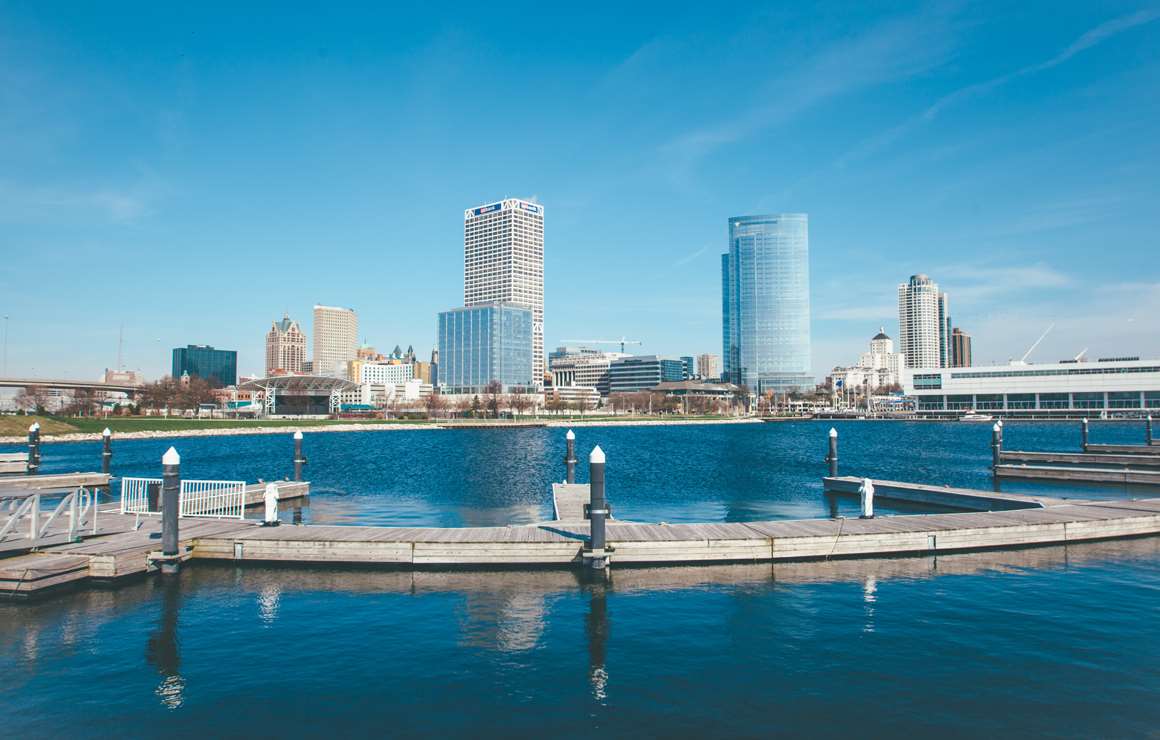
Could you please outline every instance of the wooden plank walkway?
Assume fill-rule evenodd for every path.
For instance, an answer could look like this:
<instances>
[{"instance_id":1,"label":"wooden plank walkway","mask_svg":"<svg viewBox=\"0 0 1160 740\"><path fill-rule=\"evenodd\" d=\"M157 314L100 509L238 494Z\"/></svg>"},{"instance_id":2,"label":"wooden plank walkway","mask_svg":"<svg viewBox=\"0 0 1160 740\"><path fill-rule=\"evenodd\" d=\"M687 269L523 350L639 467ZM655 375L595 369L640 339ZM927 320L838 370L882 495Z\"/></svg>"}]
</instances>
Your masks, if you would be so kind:
<instances>
[{"instance_id":1,"label":"wooden plank walkway","mask_svg":"<svg viewBox=\"0 0 1160 740\"><path fill-rule=\"evenodd\" d=\"M1005 493L894 481L873 480L876 500L897 501L923 505L930 505L967 511L994 511L1036 508L1064 503L1061 498L1020 495ZM825 492L849 495L858 495L863 478L851 476L823 477L823 484Z\"/></svg>"},{"instance_id":2,"label":"wooden plank walkway","mask_svg":"<svg viewBox=\"0 0 1160 740\"><path fill-rule=\"evenodd\" d=\"M1092 444L1087 445L1086 452L1100 454L1130 454L1153 455L1160 455L1160 445L1153 441L1152 445L1148 445Z\"/></svg>"},{"instance_id":3,"label":"wooden plank walkway","mask_svg":"<svg viewBox=\"0 0 1160 740\"><path fill-rule=\"evenodd\" d=\"M736 562L772 562L909 555L1034 546L1160 534L1160 498L1072 503L1046 503L1043 499L953 488L953 495L992 503L1021 501L1029 508L958 513L882 516L871 519L823 519L675 524L612 521L607 526L608 554L613 565ZM590 526L587 521L557 521L528 525L449 528L312 525L264 527L254 521L182 519L180 525L182 556L201 560L278 562L302 565L368 564L406 568L580 566ZM0 560L0 595L27 596L90 579L114 580L151 571L160 545L160 517L141 517L139 530L134 516L101 513L111 528L122 527L122 531ZM884 483L902 488L916 484ZM564 506L574 506L575 495Z\"/></svg>"},{"instance_id":4,"label":"wooden plank walkway","mask_svg":"<svg viewBox=\"0 0 1160 740\"><path fill-rule=\"evenodd\" d=\"M0 492L8 493L20 490L35 491L66 490L81 487L91 488L96 487L108 487L111 475L100 473L91 473L77 472L75 473L16 476L0 478Z\"/></svg>"},{"instance_id":5,"label":"wooden plank walkway","mask_svg":"<svg viewBox=\"0 0 1160 740\"><path fill-rule=\"evenodd\" d=\"M17 453L0 453L0 474L26 474L28 469L29 459L29 453L25 452Z\"/></svg>"},{"instance_id":6,"label":"wooden plank walkway","mask_svg":"<svg viewBox=\"0 0 1160 740\"><path fill-rule=\"evenodd\" d=\"M1063 481L1145 486L1160 486L1160 470L1154 470L1102 468L1093 468L1069 466L1022 465L1002 464L995 468L995 475L1001 478L1018 479Z\"/></svg>"},{"instance_id":7,"label":"wooden plank walkway","mask_svg":"<svg viewBox=\"0 0 1160 740\"><path fill-rule=\"evenodd\" d=\"M1087 453L1024 451L1000 451L1000 463L1011 463L1056 464L1098 467L1160 468L1160 455L1116 453Z\"/></svg>"}]
</instances>

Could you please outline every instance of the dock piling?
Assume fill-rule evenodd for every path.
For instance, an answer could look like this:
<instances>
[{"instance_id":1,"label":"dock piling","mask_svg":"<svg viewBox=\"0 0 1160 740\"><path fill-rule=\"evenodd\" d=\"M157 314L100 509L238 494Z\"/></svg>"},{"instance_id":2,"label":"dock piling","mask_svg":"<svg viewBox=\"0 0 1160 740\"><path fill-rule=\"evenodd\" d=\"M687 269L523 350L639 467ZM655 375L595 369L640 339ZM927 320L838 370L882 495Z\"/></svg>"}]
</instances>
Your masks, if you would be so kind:
<instances>
[{"instance_id":1,"label":"dock piling","mask_svg":"<svg viewBox=\"0 0 1160 740\"><path fill-rule=\"evenodd\" d=\"M829 447L826 461L829 465L829 477L838 477L838 433L835 428L830 428L828 435Z\"/></svg>"},{"instance_id":2,"label":"dock piling","mask_svg":"<svg viewBox=\"0 0 1160 740\"><path fill-rule=\"evenodd\" d=\"M106 474L110 474L112 453L111 448L111 431L107 426L102 433L103 447L101 465L102 463L102 473Z\"/></svg>"},{"instance_id":3,"label":"dock piling","mask_svg":"<svg viewBox=\"0 0 1160 740\"><path fill-rule=\"evenodd\" d=\"M568 430L566 434L566 455L565 459L566 469L566 484L575 484L575 468L577 461L575 454L575 435L572 430Z\"/></svg>"},{"instance_id":4,"label":"dock piling","mask_svg":"<svg viewBox=\"0 0 1160 740\"><path fill-rule=\"evenodd\" d=\"M991 444L992 450L993 473L1001 463L1002 435L1002 428L998 422L992 428L992 440Z\"/></svg>"},{"instance_id":5,"label":"dock piling","mask_svg":"<svg viewBox=\"0 0 1160 740\"><path fill-rule=\"evenodd\" d=\"M870 478L864 478L862 484L859 489L861 508L860 519L870 519L874 518L873 502L874 494L874 486Z\"/></svg>"},{"instance_id":6,"label":"dock piling","mask_svg":"<svg viewBox=\"0 0 1160 740\"><path fill-rule=\"evenodd\" d=\"M1153 420L1151 414L1146 417L1145 436L1146 444L1150 446L1153 445Z\"/></svg>"},{"instance_id":7,"label":"dock piling","mask_svg":"<svg viewBox=\"0 0 1160 740\"><path fill-rule=\"evenodd\" d=\"M1088 448L1089 432L1089 423L1087 418L1083 418L1081 422L1081 443L1083 452L1087 452Z\"/></svg>"},{"instance_id":8,"label":"dock piling","mask_svg":"<svg viewBox=\"0 0 1160 740\"><path fill-rule=\"evenodd\" d=\"M590 523L589 551L586 555L586 561L593 569L604 569L607 565L607 556L605 552L606 540L606 520L608 513L605 495L605 469L606 457L601 448L597 445L590 454L590 502L588 512Z\"/></svg>"},{"instance_id":9,"label":"dock piling","mask_svg":"<svg viewBox=\"0 0 1160 740\"><path fill-rule=\"evenodd\" d=\"M179 571L180 561L178 556L179 538L179 520L180 456L172 445L162 457L163 470L162 497L162 554L164 558L160 565L161 574L175 574Z\"/></svg>"},{"instance_id":10,"label":"dock piling","mask_svg":"<svg viewBox=\"0 0 1160 740\"><path fill-rule=\"evenodd\" d=\"M296 431L293 436L294 444L294 481L298 482L302 482L302 468L307 462L302 450L303 439L303 435L301 431Z\"/></svg>"},{"instance_id":11,"label":"dock piling","mask_svg":"<svg viewBox=\"0 0 1160 740\"><path fill-rule=\"evenodd\" d=\"M29 475L34 475L38 474L41 460L40 451L40 426L38 422L34 422L29 428L28 438L29 456L27 470Z\"/></svg>"}]
</instances>

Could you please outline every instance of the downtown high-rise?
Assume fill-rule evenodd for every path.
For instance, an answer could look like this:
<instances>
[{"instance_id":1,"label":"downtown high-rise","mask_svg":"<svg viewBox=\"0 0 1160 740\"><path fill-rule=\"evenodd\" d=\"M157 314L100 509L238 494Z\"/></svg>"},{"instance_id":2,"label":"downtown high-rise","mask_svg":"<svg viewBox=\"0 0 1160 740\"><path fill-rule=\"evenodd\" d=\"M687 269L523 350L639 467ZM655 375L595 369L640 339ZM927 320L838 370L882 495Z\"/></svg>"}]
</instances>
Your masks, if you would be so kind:
<instances>
[{"instance_id":1,"label":"downtown high-rise","mask_svg":"<svg viewBox=\"0 0 1160 740\"><path fill-rule=\"evenodd\" d=\"M532 365L534 385L542 387L546 364L544 345L544 206L519 199L509 199L465 210L464 224L464 308L501 302L527 307L532 313Z\"/></svg>"},{"instance_id":2,"label":"downtown high-rise","mask_svg":"<svg viewBox=\"0 0 1160 740\"><path fill-rule=\"evenodd\" d=\"M760 394L767 391L782 392L813 387L811 365L808 218L807 214L776 214L729 218L729 249L722 257L723 379Z\"/></svg>"},{"instance_id":3,"label":"downtown high-rise","mask_svg":"<svg viewBox=\"0 0 1160 740\"><path fill-rule=\"evenodd\" d=\"M306 357L306 336L301 330L297 322L290 319L285 313L282 320L273 322L266 336L266 351L265 374L269 376L281 373L297 374L302 372Z\"/></svg>"},{"instance_id":4,"label":"downtown high-rise","mask_svg":"<svg viewBox=\"0 0 1160 740\"><path fill-rule=\"evenodd\" d=\"M949 300L946 293L941 292L938 285L925 274L917 274L910 277L909 281L898 285L899 335L900 342L899 351L903 354L907 368L935 368L951 366L953 349L951 342L951 318L949 314Z\"/></svg>"},{"instance_id":5,"label":"downtown high-rise","mask_svg":"<svg viewBox=\"0 0 1160 740\"><path fill-rule=\"evenodd\" d=\"M313 374L323 376L347 377L349 370L349 363L357 358L358 342L358 321L355 311L349 308L315 305L313 311Z\"/></svg>"}]
</instances>

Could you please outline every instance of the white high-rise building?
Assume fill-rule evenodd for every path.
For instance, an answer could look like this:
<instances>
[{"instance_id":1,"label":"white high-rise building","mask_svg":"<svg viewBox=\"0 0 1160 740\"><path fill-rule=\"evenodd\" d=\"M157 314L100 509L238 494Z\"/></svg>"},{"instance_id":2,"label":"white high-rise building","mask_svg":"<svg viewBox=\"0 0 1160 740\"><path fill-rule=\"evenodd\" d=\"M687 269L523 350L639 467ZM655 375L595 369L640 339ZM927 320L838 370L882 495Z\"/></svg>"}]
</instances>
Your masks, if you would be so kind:
<instances>
[{"instance_id":1,"label":"white high-rise building","mask_svg":"<svg viewBox=\"0 0 1160 740\"><path fill-rule=\"evenodd\" d=\"M533 382L537 387L542 386L546 365L543 333L544 319L544 210L542 205L518 199L509 199L469 209L465 213L464 236L464 308L500 301L514 303L531 309L533 322L532 333Z\"/></svg>"},{"instance_id":2,"label":"white high-rise building","mask_svg":"<svg viewBox=\"0 0 1160 740\"><path fill-rule=\"evenodd\" d=\"M312 366L314 375L346 377L348 372L348 363L356 359L357 351L358 320L354 310L347 308L315 305L313 311L313 357Z\"/></svg>"},{"instance_id":3,"label":"white high-rise building","mask_svg":"<svg viewBox=\"0 0 1160 740\"><path fill-rule=\"evenodd\" d=\"M950 366L950 346L951 322L947 295L939 291L938 285L925 274L917 274L898 286L900 351L908 368L934 368Z\"/></svg>"}]
</instances>

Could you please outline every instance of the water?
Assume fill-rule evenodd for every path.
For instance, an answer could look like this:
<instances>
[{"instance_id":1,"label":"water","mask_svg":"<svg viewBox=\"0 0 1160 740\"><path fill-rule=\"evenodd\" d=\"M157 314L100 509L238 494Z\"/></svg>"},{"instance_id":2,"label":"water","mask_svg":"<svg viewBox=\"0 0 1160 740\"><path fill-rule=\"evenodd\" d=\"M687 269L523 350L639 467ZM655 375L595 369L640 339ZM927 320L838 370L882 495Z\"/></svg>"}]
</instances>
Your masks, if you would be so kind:
<instances>
[{"instance_id":1,"label":"water","mask_svg":"<svg viewBox=\"0 0 1160 740\"><path fill-rule=\"evenodd\" d=\"M29 605L0 605L0 710L7 736L291 736L308 734L573 736L708 735L714 736L944 734L955 736L1136 736L1152 734L1160 723L1160 537L1126 541L928 558L645 569L614 568L610 583L586 583L574 571L419 572L373 569L307 569L195 565L170 584L154 578L109 591L84 591ZM456 525L532 521L548 516L547 483L562 476L562 429L505 432L425 431L307 435L312 521ZM577 429L582 458L596 442L609 453L609 496L619 517L655 521L736 520L826 515L819 484L828 423ZM989 425L850 422L840 425L842 472L988 489ZM154 474L165 447L177 444L187 477L280 477L290 472L290 439L282 436L119 441L114 462L118 474ZM1008 448L1076 449L1078 425L1008 425ZM45 472L95 468L98 446L89 443L45 446ZM1092 441L1140 442L1140 425L1093 425ZM1122 497L1116 488L1087 488L1067 495ZM1027 484L1006 490L1059 491Z\"/></svg>"}]
</instances>

